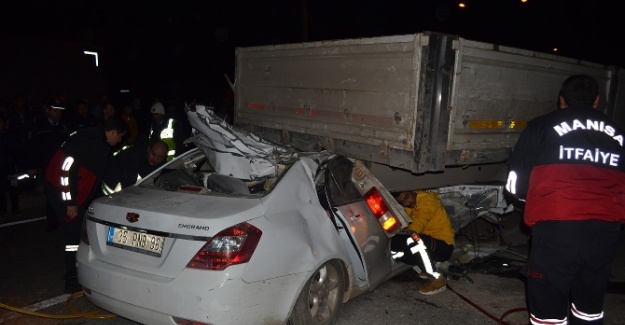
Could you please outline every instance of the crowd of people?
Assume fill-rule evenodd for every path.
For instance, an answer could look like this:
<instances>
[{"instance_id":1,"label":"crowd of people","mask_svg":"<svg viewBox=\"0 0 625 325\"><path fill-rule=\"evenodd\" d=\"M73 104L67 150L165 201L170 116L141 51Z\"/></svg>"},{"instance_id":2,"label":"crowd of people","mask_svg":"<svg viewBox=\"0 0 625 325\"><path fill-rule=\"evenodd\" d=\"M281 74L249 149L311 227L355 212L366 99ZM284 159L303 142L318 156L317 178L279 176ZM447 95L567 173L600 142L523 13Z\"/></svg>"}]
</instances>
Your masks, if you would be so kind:
<instances>
[{"instance_id":1,"label":"crowd of people","mask_svg":"<svg viewBox=\"0 0 625 325\"><path fill-rule=\"evenodd\" d=\"M80 230L85 211L93 199L103 195L107 195L133 184L153 171L175 156L183 153L191 147L183 141L191 136L192 130L183 108L172 105L165 106L159 99L155 99L147 109L142 109L137 102L117 103L104 96L94 105L83 99L71 104L62 91L56 97L44 100L38 110L28 106L24 95L16 95L11 104L0 108L0 160L1 184L0 217L21 215L20 190L38 192L42 190L46 198L47 231L61 230L65 239L65 288L68 293L80 290L76 276L75 255L80 239ZM29 179L33 181L18 187L20 179Z\"/></svg>"},{"instance_id":2,"label":"crowd of people","mask_svg":"<svg viewBox=\"0 0 625 325\"><path fill-rule=\"evenodd\" d=\"M107 95L101 95L98 101L93 102L83 99L69 101L66 92L60 91L54 97L46 98L37 106L33 106L24 94L17 94L10 100L0 102L0 195L0 218L21 216L20 196L41 191L46 168L59 148L74 132L98 125L104 125L109 118L119 120L126 130L120 142L110 149L112 154L124 148L134 148L121 157L125 157L140 148L145 151L154 141L161 140L166 143L168 159L187 150L183 142L192 132L182 106L169 103L165 106L159 99L155 99L146 107L142 107L137 99L124 102L111 100ZM112 162L107 170L110 179L120 178L112 175L123 171ZM58 221L48 216L48 230L58 229ZM154 148L163 148L161 143ZM119 184L106 184L114 187Z\"/></svg>"}]
</instances>

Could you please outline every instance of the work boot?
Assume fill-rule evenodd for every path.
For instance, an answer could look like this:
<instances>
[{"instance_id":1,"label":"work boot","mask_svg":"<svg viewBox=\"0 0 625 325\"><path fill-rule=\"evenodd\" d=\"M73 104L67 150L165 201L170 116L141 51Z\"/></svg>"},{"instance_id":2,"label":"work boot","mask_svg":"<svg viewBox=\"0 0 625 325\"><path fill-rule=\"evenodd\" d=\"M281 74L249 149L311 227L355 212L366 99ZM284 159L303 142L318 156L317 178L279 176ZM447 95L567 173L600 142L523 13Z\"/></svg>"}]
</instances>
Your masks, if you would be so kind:
<instances>
[{"instance_id":1,"label":"work boot","mask_svg":"<svg viewBox=\"0 0 625 325\"><path fill-rule=\"evenodd\" d=\"M419 292L424 295L433 295L443 291L446 289L446 281L445 277L441 274L438 278L431 279L424 284L419 288Z\"/></svg>"}]
</instances>

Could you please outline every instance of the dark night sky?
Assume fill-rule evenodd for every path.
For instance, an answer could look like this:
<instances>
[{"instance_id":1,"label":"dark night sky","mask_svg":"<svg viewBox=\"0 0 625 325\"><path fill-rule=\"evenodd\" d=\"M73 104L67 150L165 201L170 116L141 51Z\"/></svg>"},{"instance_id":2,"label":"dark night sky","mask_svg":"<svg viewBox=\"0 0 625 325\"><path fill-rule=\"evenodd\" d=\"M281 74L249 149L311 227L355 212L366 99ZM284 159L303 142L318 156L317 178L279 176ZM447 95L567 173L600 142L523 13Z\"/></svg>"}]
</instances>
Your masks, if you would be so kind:
<instances>
[{"instance_id":1,"label":"dark night sky","mask_svg":"<svg viewBox=\"0 0 625 325\"><path fill-rule=\"evenodd\" d=\"M227 86L222 74L234 75L234 47L299 42L306 37L309 41L404 34L428 31L451 33L469 39L547 52L557 46L559 55L625 67L625 25L622 21L625 7L623 0L530 0L526 3L516 0L466 0L467 8L459 9L458 1L438 0L298 0L250 1L230 0L174 1L168 0L140 1L124 0L40 1L27 0L4 2L0 15L0 32L28 37L76 42L102 48L102 67L112 87L134 87L147 92L184 97L208 89L216 94ZM307 35L303 31L303 12L307 13Z\"/></svg>"}]
</instances>

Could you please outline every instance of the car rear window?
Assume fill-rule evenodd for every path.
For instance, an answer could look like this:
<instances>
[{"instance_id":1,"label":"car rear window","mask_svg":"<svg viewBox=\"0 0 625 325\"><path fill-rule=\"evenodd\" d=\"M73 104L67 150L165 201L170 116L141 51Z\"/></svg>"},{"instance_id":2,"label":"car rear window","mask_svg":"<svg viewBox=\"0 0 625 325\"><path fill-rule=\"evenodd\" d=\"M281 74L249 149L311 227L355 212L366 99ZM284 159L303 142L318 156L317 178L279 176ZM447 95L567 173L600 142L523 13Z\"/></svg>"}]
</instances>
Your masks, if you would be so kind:
<instances>
[{"instance_id":1,"label":"car rear window","mask_svg":"<svg viewBox=\"0 0 625 325\"><path fill-rule=\"evenodd\" d=\"M180 157L163 167L150 177L142 181L139 186L159 189L168 191L210 195L213 194L220 195L257 197L266 195L275 185L276 181L276 177L260 180L243 180L227 175L223 175L216 173L210 164L207 158L201 150L194 149L190 152Z\"/></svg>"}]
</instances>

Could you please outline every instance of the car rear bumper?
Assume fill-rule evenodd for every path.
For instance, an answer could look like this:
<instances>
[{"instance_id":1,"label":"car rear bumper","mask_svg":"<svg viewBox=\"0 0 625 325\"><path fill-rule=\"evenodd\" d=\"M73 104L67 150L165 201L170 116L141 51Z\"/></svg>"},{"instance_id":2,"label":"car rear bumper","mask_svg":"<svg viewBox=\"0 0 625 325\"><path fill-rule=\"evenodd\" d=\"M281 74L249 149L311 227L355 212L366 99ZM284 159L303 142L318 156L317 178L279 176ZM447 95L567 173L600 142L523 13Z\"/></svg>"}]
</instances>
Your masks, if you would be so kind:
<instances>
[{"instance_id":1,"label":"car rear bumper","mask_svg":"<svg viewBox=\"0 0 625 325\"><path fill-rule=\"evenodd\" d=\"M210 324L285 324L293 304L308 276L303 273L293 274L273 279L251 283L241 281L241 274L247 265L237 265L229 267L224 271L211 271L184 269L175 279L167 278L129 270L122 267L96 260L87 260L89 248L82 243L77 262L79 281L86 289L87 297L98 307L126 318L145 324L174 324L172 316L193 320Z\"/></svg>"}]
</instances>

